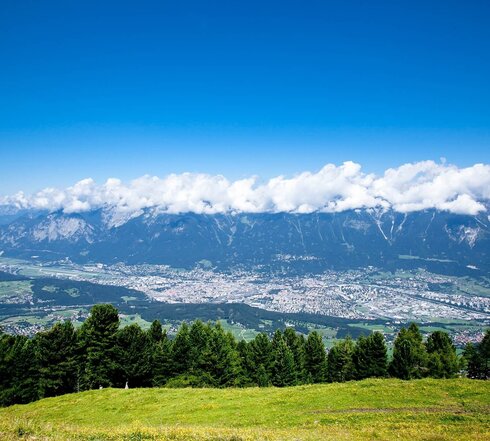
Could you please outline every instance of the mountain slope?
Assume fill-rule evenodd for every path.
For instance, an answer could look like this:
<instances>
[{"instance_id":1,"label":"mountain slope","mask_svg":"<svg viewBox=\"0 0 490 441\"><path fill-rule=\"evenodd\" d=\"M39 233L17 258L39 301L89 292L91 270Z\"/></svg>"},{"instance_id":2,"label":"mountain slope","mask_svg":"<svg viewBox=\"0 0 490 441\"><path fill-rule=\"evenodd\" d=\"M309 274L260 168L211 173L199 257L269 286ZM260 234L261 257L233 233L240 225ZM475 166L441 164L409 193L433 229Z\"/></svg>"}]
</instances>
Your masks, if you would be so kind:
<instances>
[{"instance_id":1,"label":"mountain slope","mask_svg":"<svg viewBox=\"0 0 490 441\"><path fill-rule=\"evenodd\" d=\"M225 214L207 215L189 213L174 215L147 211L117 218L108 210L96 210L89 213L67 214L60 212L22 216L0 227L0 248L6 256L29 257L36 255L44 259L55 260L67 257L75 262L95 262L156 263L189 268L203 261L220 269L241 266L253 266L304 271L321 271L328 268L347 268L371 265L383 267L418 265L434 267L456 266L461 270L470 264L469 272L475 271L474 267L488 273L490 248L490 222L487 215L470 216L432 210L404 214L393 211L357 210L339 213L289 214Z\"/></svg>"},{"instance_id":2,"label":"mountain slope","mask_svg":"<svg viewBox=\"0 0 490 441\"><path fill-rule=\"evenodd\" d=\"M372 440L391 440L395 437L401 440L485 440L490 434L490 382L455 378L455 380L420 380L414 381L378 380L281 388L209 389L104 389L46 399L26 405L0 409L0 437L5 440L27 439L66 440L70 439L127 440L261 440Z\"/></svg>"}]
</instances>

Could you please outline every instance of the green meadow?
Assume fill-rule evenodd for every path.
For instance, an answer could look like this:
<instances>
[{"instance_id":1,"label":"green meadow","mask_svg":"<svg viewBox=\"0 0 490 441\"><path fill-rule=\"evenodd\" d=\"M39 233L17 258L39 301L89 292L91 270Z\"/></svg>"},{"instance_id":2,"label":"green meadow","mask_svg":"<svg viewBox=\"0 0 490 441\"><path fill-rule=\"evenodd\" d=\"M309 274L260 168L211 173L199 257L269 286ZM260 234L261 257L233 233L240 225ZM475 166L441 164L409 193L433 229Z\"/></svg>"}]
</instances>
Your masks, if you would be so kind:
<instances>
[{"instance_id":1,"label":"green meadow","mask_svg":"<svg viewBox=\"0 0 490 441\"><path fill-rule=\"evenodd\" d=\"M33 403L0 409L0 439L5 440L211 440L219 441L272 440L424 440L428 441L459 440L490 440L490 382L464 379L444 380L429 379L408 381L382 379L370 379L364 381L279 388L177 389L162 388L142 389L102 389L44 399Z\"/></svg>"}]
</instances>

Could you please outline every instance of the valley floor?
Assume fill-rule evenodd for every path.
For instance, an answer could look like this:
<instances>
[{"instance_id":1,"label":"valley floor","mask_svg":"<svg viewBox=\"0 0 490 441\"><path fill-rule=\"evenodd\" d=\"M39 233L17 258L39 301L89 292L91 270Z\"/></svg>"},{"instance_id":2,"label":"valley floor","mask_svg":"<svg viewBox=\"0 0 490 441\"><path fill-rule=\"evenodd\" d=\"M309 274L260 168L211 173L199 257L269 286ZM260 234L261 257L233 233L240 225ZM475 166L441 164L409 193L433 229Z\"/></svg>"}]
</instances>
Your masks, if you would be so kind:
<instances>
[{"instance_id":1,"label":"valley floor","mask_svg":"<svg viewBox=\"0 0 490 441\"><path fill-rule=\"evenodd\" d=\"M103 389L46 399L29 404L0 409L0 439L5 440L190 440L242 441L249 440L424 440L430 441L457 440L490 440L490 382L463 379L447 380L426 379L406 382L399 380L368 380L338 384L311 385L286 388L210 389Z\"/></svg>"}]
</instances>

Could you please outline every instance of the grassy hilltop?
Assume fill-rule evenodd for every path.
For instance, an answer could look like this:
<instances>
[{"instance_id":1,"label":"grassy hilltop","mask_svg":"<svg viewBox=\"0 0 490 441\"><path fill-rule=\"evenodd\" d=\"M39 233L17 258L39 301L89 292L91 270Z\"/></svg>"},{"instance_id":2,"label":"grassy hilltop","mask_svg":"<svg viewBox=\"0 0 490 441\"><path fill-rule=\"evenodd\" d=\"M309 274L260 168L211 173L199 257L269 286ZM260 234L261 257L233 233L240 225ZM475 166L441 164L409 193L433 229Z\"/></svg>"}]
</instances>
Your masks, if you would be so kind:
<instances>
[{"instance_id":1,"label":"grassy hilltop","mask_svg":"<svg viewBox=\"0 0 490 441\"><path fill-rule=\"evenodd\" d=\"M490 440L490 382L463 379L447 380L429 379L405 382L398 380L370 380L357 382L301 386L285 388L207 389L103 389L45 399L37 402L0 409L0 439L5 440L23 439L50 440L209 440L231 441L248 440L431 440Z\"/></svg>"}]
</instances>

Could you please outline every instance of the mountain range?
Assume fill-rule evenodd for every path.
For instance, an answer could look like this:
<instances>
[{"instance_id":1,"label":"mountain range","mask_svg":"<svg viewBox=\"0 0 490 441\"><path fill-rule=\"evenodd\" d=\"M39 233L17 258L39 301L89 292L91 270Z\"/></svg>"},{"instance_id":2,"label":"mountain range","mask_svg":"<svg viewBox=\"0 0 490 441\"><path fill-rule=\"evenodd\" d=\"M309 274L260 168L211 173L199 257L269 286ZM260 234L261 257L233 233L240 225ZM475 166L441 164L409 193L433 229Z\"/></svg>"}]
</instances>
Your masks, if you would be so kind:
<instances>
[{"instance_id":1,"label":"mountain range","mask_svg":"<svg viewBox=\"0 0 490 441\"><path fill-rule=\"evenodd\" d=\"M392 210L360 209L334 213L295 214L291 213L243 213L206 215L193 213L169 214L150 209L126 213L107 208L80 213L49 212L26 210L20 211L4 206L0 212L0 252L7 257L36 258L49 261L67 259L77 263L100 262L110 264L121 262L129 264L165 264L175 267L190 268L200 265L225 270L238 267L283 271L316 272L332 269L345 269L372 265L388 269L396 267L427 267L431 270L456 273L487 274L490 269L490 216L483 212L475 216L432 210L403 213Z\"/></svg>"}]
</instances>

